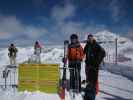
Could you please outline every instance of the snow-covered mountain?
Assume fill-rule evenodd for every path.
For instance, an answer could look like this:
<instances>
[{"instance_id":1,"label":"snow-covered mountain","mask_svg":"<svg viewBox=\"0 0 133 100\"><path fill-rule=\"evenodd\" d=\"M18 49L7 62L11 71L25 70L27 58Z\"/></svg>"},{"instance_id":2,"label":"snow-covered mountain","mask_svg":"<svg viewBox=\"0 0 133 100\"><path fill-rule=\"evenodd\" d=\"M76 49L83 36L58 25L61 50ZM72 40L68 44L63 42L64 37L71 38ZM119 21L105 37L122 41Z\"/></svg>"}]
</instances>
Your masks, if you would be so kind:
<instances>
[{"instance_id":1,"label":"snow-covered mountain","mask_svg":"<svg viewBox=\"0 0 133 100\"><path fill-rule=\"evenodd\" d=\"M102 42L104 43L100 44L105 48L107 54L106 61L110 62L114 62L115 58L115 52L116 46L116 42L115 42L117 38L118 55L118 63L132 65L133 63L133 41L125 37L119 36L118 34L112 33L108 31L102 31L100 32L99 32L94 35L97 40L97 41Z\"/></svg>"},{"instance_id":2,"label":"snow-covered mountain","mask_svg":"<svg viewBox=\"0 0 133 100\"><path fill-rule=\"evenodd\" d=\"M101 42L105 42L101 44L105 49L107 54L107 56L105 60L108 62L109 62L113 63L115 59L115 40L117 37L118 41L118 62L121 63L129 65L132 65L133 63L133 41L132 41L129 39L118 35L114 33L112 33L108 31L103 31L99 32L95 34L94 35L97 40L97 41ZM56 62L62 59L63 53L63 45L61 46L45 46L45 48L43 49L42 60L44 62L48 62L46 61L53 60L55 62ZM17 59L18 63L21 63L29 59L29 58L33 58L32 55L33 57L33 53L34 51L32 46L30 47L18 47L19 52L18 53ZM9 63L8 56L8 52L7 48L0 48L0 59L1 65L4 65Z\"/></svg>"},{"instance_id":3,"label":"snow-covered mountain","mask_svg":"<svg viewBox=\"0 0 133 100\"><path fill-rule=\"evenodd\" d=\"M98 41L103 42L101 41L105 42L101 44L105 49L107 54L106 55L105 61L108 63L114 63L115 59L115 40L117 37L118 41L118 64L123 64L125 66L131 66L133 69L132 64L133 66L133 42L129 39L118 35L114 33L112 33L108 31L103 31L99 32L94 35L97 40ZM41 56L41 61L44 63L61 63L63 56L63 44L61 47L61 45L59 46L46 46L43 49ZM19 51L17 55L17 64L22 63L29 60L29 59L34 60L34 56L33 54L34 52L33 47L18 47L18 51ZM0 67L3 67L1 66L5 65L9 64L8 52L7 48L1 48L0 51L0 63L1 63ZM107 68L110 69L110 67Z\"/></svg>"}]
</instances>

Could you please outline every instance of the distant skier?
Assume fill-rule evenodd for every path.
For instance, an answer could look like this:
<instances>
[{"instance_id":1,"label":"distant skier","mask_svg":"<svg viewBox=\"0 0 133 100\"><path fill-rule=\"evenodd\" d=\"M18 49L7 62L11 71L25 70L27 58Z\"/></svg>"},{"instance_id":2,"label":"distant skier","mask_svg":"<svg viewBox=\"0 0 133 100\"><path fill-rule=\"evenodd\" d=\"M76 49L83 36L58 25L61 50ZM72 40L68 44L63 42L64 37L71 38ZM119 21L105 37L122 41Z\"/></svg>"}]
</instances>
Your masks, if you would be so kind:
<instances>
[{"instance_id":1,"label":"distant skier","mask_svg":"<svg viewBox=\"0 0 133 100\"><path fill-rule=\"evenodd\" d=\"M10 61L10 63L11 65L15 65L16 63L16 58L18 50L15 46L14 44L10 44L9 48L8 49L9 53L8 54Z\"/></svg>"},{"instance_id":2,"label":"distant skier","mask_svg":"<svg viewBox=\"0 0 133 100\"><path fill-rule=\"evenodd\" d=\"M41 63L41 56L42 48L39 42L37 41L36 40L34 47L34 53L36 57L36 63Z\"/></svg>"},{"instance_id":3,"label":"distant skier","mask_svg":"<svg viewBox=\"0 0 133 100\"><path fill-rule=\"evenodd\" d=\"M86 91L85 95L86 93L85 98L90 98L86 96L91 96L91 99L83 99L86 100L95 100L96 92L96 87L98 79L98 75L99 67L101 63L102 62L104 57L105 57L105 50L97 43L92 34L90 34L88 35L87 44L85 45L84 52L85 56L86 54L86 59L85 64L86 64L85 68L86 74L86 81L87 85L86 89L88 90L92 90L91 95L89 95L90 92L87 93Z\"/></svg>"},{"instance_id":4,"label":"distant skier","mask_svg":"<svg viewBox=\"0 0 133 100\"><path fill-rule=\"evenodd\" d=\"M80 76L81 68L81 62L83 58L84 53L83 55L83 49L80 44L78 38L79 37L75 34L72 34L70 37L71 42L68 47L68 56L69 68L71 68L70 71L70 89L75 90L75 92L80 92L81 90L81 74Z\"/></svg>"}]
</instances>

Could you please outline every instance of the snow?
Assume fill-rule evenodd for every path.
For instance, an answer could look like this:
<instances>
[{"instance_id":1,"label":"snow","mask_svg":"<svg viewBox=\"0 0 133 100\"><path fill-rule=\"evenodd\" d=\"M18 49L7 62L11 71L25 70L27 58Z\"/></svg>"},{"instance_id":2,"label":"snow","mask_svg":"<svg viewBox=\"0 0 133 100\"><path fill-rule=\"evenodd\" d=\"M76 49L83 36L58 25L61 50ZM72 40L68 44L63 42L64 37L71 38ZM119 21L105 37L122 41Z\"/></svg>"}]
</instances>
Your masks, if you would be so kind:
<instances>
[{"instance_id":1,"label":"snow","mask_svg":"<svg viewBox=\"0 0 133 100\"><path fill-rule=\"evenodd\" d=\"M133 100L133 82L130 80L129 80L126 78L120 75L116 75L109 72L105 71L102 70L100 73L100 93L97 98L97 100Z\"/></svg>"},{"instance_id":2,"label":"snow","mask_svg":"<svg viewBox=\"0 0 133 100\"><path fill-rule=\"evenodd\" d=\"M133 45L132 47L133 42L127 38L121 37L113 33L106 31L101 31L103 32L98 32L95 36L99 41L102 40L114 40L117 36L119 42L119 45L118 43L119 48L118 52L123 55L132 59L131 61L124 62L120 64L120 63L117 65L114 64L112 59L111 58L112 62L106 61L105 65L102 67L99 73L100 88L100 92L96 98L96 100L133 100L133 67L131 66L129 66L133 64ZM18 92L18 90L14 88L10 88L8 87L5 91L4 88L0 88L0 100L60 100L58 94L50 94L39 92L40 91L30 92L26 91L22 92ZM48 46L43 49L43 53L41 55L42 60L41 58L42 63L59 63L62 67L62 63L61 63L63 55L63 47L61 46L56 47L58 46L51 47L53 46ZM26 61L30 58L30 59L34 58L33 53L34 52L33 47L28 47L22 48L24 47L18 47L19 53L18 51L17 60L17 64L22 63ZM7 48L1 48L0 51L0 64L1 62L0 69L0 84L1 86L4 82L4 80L2 77L2 72L5 66L9 64L8 53L8 52ZM109 50L110 55L113 55L115 50L111 48L114 48L114 44L106 43L108 44L103 44L104 48L107 50ZM81 72L82 81L84 78L85 80L85 72L84 67L82 67ZM75 100L82 100L82 97L79 93L77 96L76 94ZM71 97L67 91L66 94L66 100L71 100ZM17 72L16 75L16 79L15 83L17 83ZM122 41L127 41L124 43L120 43ZM82 66L84 66L84 63L82 63ZM13 72L11 76L13 76L14 73ZM10 84L10 82L7 83Z\"/></svg>"},{"instance_id":3,"label":"snow","mask_svg":"<svg viewBox=\"0 0 133 100\"><path fill-rule=\"evenodd\" d=\"M120 64L118 65L110 63L105 63L105 64L102 68L102 69L113 73L119 75L121 75L128 78L129 79L133 81L133 67L131 66Z\"/></svg>"},{"instance_id":4,"label":"snow","mask_svg":"<svg viewBox=\"0 0 133 100\"><path fill-rule=\"evenodd\" d=\"M102 70L100 72L100 92L97 97L96 100L133 100L133 82L130 80L120 75L116 75L106 71ZM4 91L0 90L0 100L60 100L58 95L56 94L49 94L38 92L40 91L32 92L32 93L27 91L23 92L17 92L15 89L15 91L12 89L11 89ZM82 100L82 99L81 95L76 95L76 96L75 100ZM67 99L65 100L72 100L69 98L71 98L69 94L70 93L66 93L66 97Z\"/></svg>"}]
</instances>

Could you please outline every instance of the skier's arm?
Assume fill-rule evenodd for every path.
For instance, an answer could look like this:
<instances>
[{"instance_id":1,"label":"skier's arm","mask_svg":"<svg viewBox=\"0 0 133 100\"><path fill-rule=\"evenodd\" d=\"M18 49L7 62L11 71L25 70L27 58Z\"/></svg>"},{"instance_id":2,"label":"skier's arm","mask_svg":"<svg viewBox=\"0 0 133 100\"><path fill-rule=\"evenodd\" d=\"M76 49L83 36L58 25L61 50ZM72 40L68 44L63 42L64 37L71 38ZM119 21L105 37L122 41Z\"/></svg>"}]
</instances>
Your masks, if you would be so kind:
<instances>
[{"instance_id":1,"label":"skier's arm","mask_svg":"<svg viewBox=\"0 0 133 100\"><path fill-rule=\"evenodd\" d=\"M10 48L11 50L10 46L8 49L9 53L8 51L8 56L10 56Z\"/></svg>"},{"instance_id":2,"label":"skier's arm","mask_svg":"<svg viewBox=\"0 0 133 100\"><path fill-rule=\"evenodd\" d=\"M85 58L87 51L87 44L86 44L83 51L84 55Z\"/></svg>"},{"instance_id":3,"label":"skier's arm","mask_svg":"<svg viewBox=\"0 0 133 100\"><path fill-rule=\"evenodd\" d=\"M97 55L97 61L96 65L100 66L99 65L101 64L102 60L102 54L103 56L102 52L103 54L103 48L98 44L96 45L97 51L96 49Z\"/></svg>"},{"instance_id":4,"label":"skier's arm","mask_svg":"<svg viewBox=\"0 0 133 100\"><path fill-rule=\"evenodd\" d=\"M87 50L87 43L84 48L84 54L86 54Z\"/></svg>"},{"instance_id":5,"label":"skier's arm","mask_svg":"<svg viewBox=\"0 0 133 100\"><path fill-rule=\"evenodd\" d=\"M81 60L83 60L84 56L84 51L81 45L80 50L81 56Z\"/></svg>"},{"instance_id":6,"label":"skier's arm","mask_svg":"<svg viewBox=\"0 0 133 100\"><path fill-rule=\"evenodd\" d=\"M11 48L9 46L8 50L9 52Z\"/></svg>"},{"instance_id":7,"label":"skier's arm","mask_svg":"<svg viewBox=\"0 0 133 100\"><path fill-rule=\"evenodd\" d=\"M16 51L17 53L18 51L17 47L16 49L15 47Z\"/></svg>"}]
</instances>

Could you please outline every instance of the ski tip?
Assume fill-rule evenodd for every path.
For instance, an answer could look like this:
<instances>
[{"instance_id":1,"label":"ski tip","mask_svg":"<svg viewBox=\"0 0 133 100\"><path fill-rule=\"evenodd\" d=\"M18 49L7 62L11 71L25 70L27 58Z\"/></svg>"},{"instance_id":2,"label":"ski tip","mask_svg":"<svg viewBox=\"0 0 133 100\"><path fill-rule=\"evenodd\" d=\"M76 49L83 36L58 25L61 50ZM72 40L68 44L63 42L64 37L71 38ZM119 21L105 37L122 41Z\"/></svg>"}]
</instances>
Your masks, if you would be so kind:
<instances>
[{"instance_id":1,"label":"ski tip","mask_svg":"<svg viewBox=\"0 0 133 100\"><path fill-rule=\"evenodd\" d=\"M69 42L70 41L66 40L65 39L64 44L69 44Z\"/></svg>"},{"instance_id":2,"label":"ski tip","mask_svg":"<svg viewBox=\"0 0 133 100\"><path fill-rule=\"evenodd\" d=\"M65 100L65 89L61 87L58 89L60 89L59 92L59 96L61 100Z\"/></svg>"}]
</instances>

